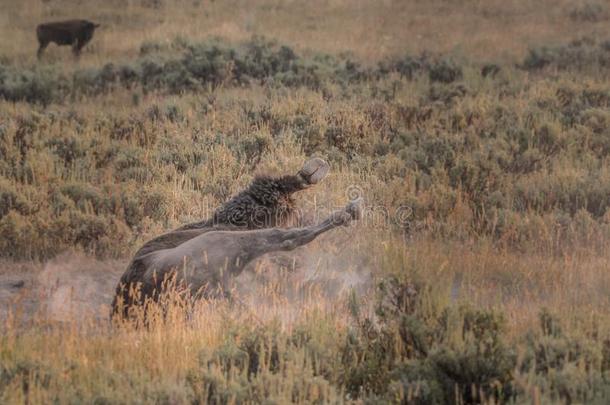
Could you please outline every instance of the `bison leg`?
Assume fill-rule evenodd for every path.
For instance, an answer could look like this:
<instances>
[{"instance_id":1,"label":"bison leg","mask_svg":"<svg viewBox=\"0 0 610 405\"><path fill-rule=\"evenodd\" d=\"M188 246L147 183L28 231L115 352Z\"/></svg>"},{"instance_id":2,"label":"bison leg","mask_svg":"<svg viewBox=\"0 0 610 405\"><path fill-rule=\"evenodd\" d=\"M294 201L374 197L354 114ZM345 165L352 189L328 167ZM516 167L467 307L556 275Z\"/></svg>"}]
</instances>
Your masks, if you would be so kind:
<instances>
[{"instance_id":1,"label":"bison leg","mask_svg":"<svg viewBox=\"0 0 610 405\"><path fill-rule=\"evenodd\" d=\"M39 47L37 51L37 58L40 59L44 50L45 50L49 43L48 41L43 41L39 42Z\"/></svg>"},{"instance_id":2,"label":"bison leg","mask_svg":"<svg viewBox=\"0 0 610 405\"><path fill-rule=\"evenodd\" d=\"M75 57L79 57L82 49L83 48L85 44L80 40L78 39L74 41L72 45L72 50Z\"/></svg>"},{"instance_id":3,"label":"bison leg","mask_svg":"<svg viewBox=\"0 0 610 405\"><path fill-rule=\"evenodd\" d=\"M322 180L327 174L329 169L329 165L323 160L319 158L312 158L305 162L305 163L301 169L296 175L302 178L304 183L303 187L306 187L310 185L316 184Z\"/></svg>"},{"instance_id":4,"label":"bison leg","mask_svg":"<svg viewBox=\"0 0 610 405\"><path fill-rule=\"evenodd\" d=\"M289 251L313 241L316 237L334 228L346 225L353 220L361 218L362 204L362 198L350 202L344 209L335 212L326 219L317 225L300 228L286 229L271 229L248 231L223 231L206 233L173 249L163 251L151 260L161 267L175 269L184 266L184 273L178 273L190 286L192 292L197 296L211 297L218 296L230 298L230 289L231 279L240 274L247 264L253 260L265 254L280 251ZM199 291L203 285L205 291Z\"/></svg>"},{"instance_id":5,"label":"bison leg","mask_svg":"<svg viewBox=\"0 0 610 405\"><path fill-rule=\"evenodd\" d=\"M255 240L252 245L255 246L256 256L275 251L288 251L304 245L312 241L318 236L326 232L339 226L344 226L353 220L360 219L362 211L362 198L359 198L351 202L342 210L337 211L333 213L325 220L321 223L317 225L302 228L285 230L279 229L263 230L252 234Z\"/></svg>"}]
</instances>

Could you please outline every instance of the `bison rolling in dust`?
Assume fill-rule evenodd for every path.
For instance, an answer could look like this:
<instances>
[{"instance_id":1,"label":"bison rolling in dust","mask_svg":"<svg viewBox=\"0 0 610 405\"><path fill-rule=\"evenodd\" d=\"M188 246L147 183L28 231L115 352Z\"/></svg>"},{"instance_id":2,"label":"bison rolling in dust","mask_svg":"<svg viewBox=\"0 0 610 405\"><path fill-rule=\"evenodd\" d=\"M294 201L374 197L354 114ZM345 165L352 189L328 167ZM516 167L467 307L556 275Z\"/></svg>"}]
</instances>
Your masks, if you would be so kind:
<instances>
[{"instance_id":1,"label":"bison rolling in dust","mask_svg":"<svg viewBox=\"0 0 610 405\"><path fill-rule=\"evenodd\" d=\"M148 299L157 300L163 291L163 283L173 277L176 287L196 297L226 296L230 280L238 275L249 262L269 252L291 250L310 242L322 233L361 217L361 200L352 201L342 210L337 211L320 224L306 227L289 229L267 228L285 224L293 210L294 204L291 195L323 180L328 170L328 163L318 158L309 160L297 174L277 178L257 177L250 186L219 208L209 220L187 225L149 241L138 250L119 283L112 307L113 315L128 318L132 309L142 305Z\"/></svg>"},{"instance_id":2,"label":"bison rolling in dust","mask_svg":"<svg viewBox=\"0 0 610 405\"><path fill-rule=\"evenodd\" d=\"M74 55L78 56L83 47L92 39L95 30L99 25L86 20L70 20L58 22L46 23L38 25L36 30L39 46L36 57L40 58L47 45L52 42L58 45L71 45Z\"/></svg>"}]
</instances>

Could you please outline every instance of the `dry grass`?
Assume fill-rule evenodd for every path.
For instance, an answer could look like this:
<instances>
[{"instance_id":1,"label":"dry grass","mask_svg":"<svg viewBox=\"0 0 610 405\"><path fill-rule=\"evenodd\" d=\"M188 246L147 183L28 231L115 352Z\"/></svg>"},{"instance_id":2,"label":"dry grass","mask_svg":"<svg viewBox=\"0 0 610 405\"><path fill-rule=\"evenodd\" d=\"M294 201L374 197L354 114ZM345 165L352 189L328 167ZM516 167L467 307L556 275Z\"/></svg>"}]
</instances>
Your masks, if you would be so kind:
<instances>
[{"instance_id":1,"label":"dry grass","mask_svg":"<svg viewBox=\"0 0 610 405\"><path fill-rule=\"evenodd\" d=\"M317 0L304 2L261 1L121 0L113 0L98 4L65 0L41 1L7 1L3 4L3 15L0 20L0 34L7 39L0 46L0 55L26 63L33 63L36 46L34 27L42 21L70 18L87 18L104 24L83 59L82 64L98 64L109 59L116 61L134 56L143 42L148 40L161 41L180 36L196 41L213 36L220 36L232 41L243 41L257 34L277 39L299 50L313 50L331 53L352 52L359 58L373 62L389 55L427 51L447 53L455 52L481 60L508 61L523 57L529 47L552 43L563 43L572 38L592 34L607 38L609 31L606 19L584 23L569 16L581 5L578 1L485 1L374 1L370 0L342 1ZM51 50L51 60L63 60L66 52Z\"/></svg>"},{"instance_id":2,"label":"dry grass","mask_svg":"<svg viewBox=\"0 0 610 405\"><path fill-rule=\"evenodd\" d=\"M212 301L189 304L191 315L185 319L183 306L174 306L163 316L155 310L148 312L148 328L136 329L129 323L111 327L107 320L68 311L69 298L62 311L53 290L42 285L37 292L56 305L43 307L23 324L17 314L6 319L0 344L3 379L2 402L7 403L36 403L84 401L181 403L214 399L223 402L258 402L263 398L280 402L349 402L350 394L335 384L344 379L347 366L338 357L349 334L354 333L348 292L338 294L331 277L317 277L313 284L304 285L303 273L268 276L264 272L255 277L257 287L247 284L243 297L250 310ZM507 320L505 342L521 356L529 354L528 334L539 334L539 315L542 308L549 308L555 314L561 314L561 324L575 340L593 334L599 339L610 335L607 312L610 281L607 273L608 259L577 257L559 259L518 255L479 246L466 251L464 246L424 242L411 244L397 256L389 251L395 243L379 234L375 245L378 250L366 248L369 267L393 271L433 287L423 300L428 311L464 304L481 308L494 308L504 314ZM61 279L61 284L77 286L87 280L74 280L84 270L73 263L87 266L89 272L99 272L106 265L81 257L63 257L56 263L72 271ZM531 373L514 370L515 387L521 399L529 397L540 383L531 381ZM262 356L255 376L248 377L248 367L241 364L254 356ZM359 297L365 311L374 296L370 290ZM279 365L275 367L270 344L278 344ZM316 271L340 274L334 264L329 268L323 265ZM305 332L308 343L304 346L293 342ZM314 245L307 254L320 254L321 248ZM93 301L107 291L98 291L88 297ZM92 273L89 280L101 286ZM345 257L353 257L354 252L347 252Z\"/></svg>"},{"instance_id":3,"label":"dry grass","mask_svg":"<svg viewBox=\"0 0 610 405\"><path fill-rule=\"evenodd\" d=\"M233 77L235 66L221 66L221 81L200 80L195 87L145 87L146 75L130 87L113 81L107 91L89 91L86 84L35 103L0 101L0 300L3 306L0 339L0 403L288 403L366 402L604 403L610 395L610 254L609 89L607 72L608 2L538 1L273 1L113 0L105 2L5 0L0 19L0 53L0 63L51 86L61 72L90 73L97 81L103 65L140 66L142 44L160 45L148 57L159 66L189 64L175 38L194 46L215 35L226 49L243 52L242 43L259 34L294 48L305 68L294 74L298 80L316 60L318 82L286 81L286 72L241 81ZM264 258L237 280L243 305L199 301L188 318L180 306L173 306L166 317L154 316L148 328L111 325L106 316L114 286L132 252L146 240L180 224L208 217L213 209L250 182L256 173L293 173L309 155L323 156L333 167L326 181L299 195L299 206L310 222L319 219L357 193L364 193L370 210L360 224L325 236L285 258ZM83 17L104 24L77 63L66 49L52 47L36 69L34 27L41 21ZM413 75L381 69L378 63L428 52L434 54ZM395 287L416 295L394 308L387 309ZM533 67L518 69L530 48L558 44L559 48L527 56ZM481 67L490 61L502 68L496 76L481 77ZM375 69L353 79L349 62ZM585 35L597 42L579 47L562 45ZM261 43L248 43L257 51L268 52ZM46 68L57 76L43 76Z\"/></svg>"}]
</instances>

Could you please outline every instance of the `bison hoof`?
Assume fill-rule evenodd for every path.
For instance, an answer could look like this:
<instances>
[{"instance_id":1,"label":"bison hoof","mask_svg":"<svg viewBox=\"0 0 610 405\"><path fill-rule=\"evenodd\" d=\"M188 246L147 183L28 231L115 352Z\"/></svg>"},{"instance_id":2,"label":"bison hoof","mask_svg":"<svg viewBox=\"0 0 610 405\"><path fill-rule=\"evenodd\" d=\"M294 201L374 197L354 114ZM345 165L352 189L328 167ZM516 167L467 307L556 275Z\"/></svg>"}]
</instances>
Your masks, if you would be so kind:
<instances>
[{"instance_id":1,"label":"bison hoof","mask_svg":"<svg viewBox=\"0 0 610 405\"><path fill-rule=\"evenodd\" d=\"M325 178L329 170L329 164L321 158L312 158L305 162L302 168L298 173L303 179L307 184L311 185L319 183L323 178Z\"/></svg>"},{"instance_id":2,"label":"bison hoof","mask_svg":"<svg viewBox=\"0 0 610 405\"><path fill-rule=\"evenodd\" d=\"M361 219L362 215L363 205L363 199L364 198L360 197L352 201L346 206L345 211L350 215L352 220L357 220Z\"/></svg>"},{"instance_id":3,"label":"bison hoof","mask_svg":"<svg viewBox=\"0 0 610 405\"><path fill-rule=\"evenodd\" d=\"M348 226L351 221L358 220L362 218L362 211L363 199L364 198L360 197L356 199L349 202L347 206L343 210L335 211L332 215L332 220L335 225L340 226L338 225Z\"/></svg>"}]
</instances>

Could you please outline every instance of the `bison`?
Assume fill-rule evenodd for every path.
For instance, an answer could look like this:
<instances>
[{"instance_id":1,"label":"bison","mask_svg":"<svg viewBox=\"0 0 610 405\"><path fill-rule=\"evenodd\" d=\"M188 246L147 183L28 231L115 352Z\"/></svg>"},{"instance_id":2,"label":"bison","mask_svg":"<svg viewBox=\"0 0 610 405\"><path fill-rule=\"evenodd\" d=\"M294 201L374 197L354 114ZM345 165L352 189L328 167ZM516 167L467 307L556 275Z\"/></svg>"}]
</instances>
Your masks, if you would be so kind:
<instances>
[{"instance_id":1,"label":"bison","mask_svg":"<svg viewBox=\"0 0 610 405\"><path fill-rule=\"evenodd\" d=\"M192 238L174 248L162 249L134 258L128 271L123 278L128 283L119 285L111 316L127 319L133 315L132 310L145 303L147 299L158 300L168 286L174 287L178 291L195 298L223 297L231 298L230 291L231 280L239 275L250 262L267 253L293 250L312 241L318 236L339 226L347 226L351 221L360 219L362 210L362 197L348 203L344 209L333 212L327 219L315 225L299 228L282 229L278 228L249 230L194 230L188 231Z\"/></svg>"},{"instance_id":2,"label":"bison","mask_svg":"<svg viewBox=\"0 0 610 405\"><path fill-rule=\"evenodd\" d=\"M70 20L66 21L46 23L38 25L36 30L39 46L36 57L40 58L42 53L49 43L53 42L58 45L71 45L74 55L78 56L82 48L92 39L94 32L100 25L86 20Z\"/></svg>"},{"instance_id":3,"label":"bison","mask_svg":"<svg viewBox=\"0 0 610 405\"><path fill-rule=\"evenodd\" d=\"M163 289L163 283L174 276L179 287L197 297L227 297L230 280L240 274L247 264L265 253L292 250L311 241L317 236L340 225L345 225L360 217L361 201L352 201L345 209L337 211L320 224L301 228L277 229L284 224L295 206L291 196L295 192L308 188L322 180L327 174L329 165L321 159L315 158L306 162L299 173L275 178L264 176L256 178L251 185L221 206L209 220L187 225L153 239L139 249L120 280L112 306L112 315L130 319L131 311L144 304L147 299L157 300Z\"/></svg>"}]
</instances>

